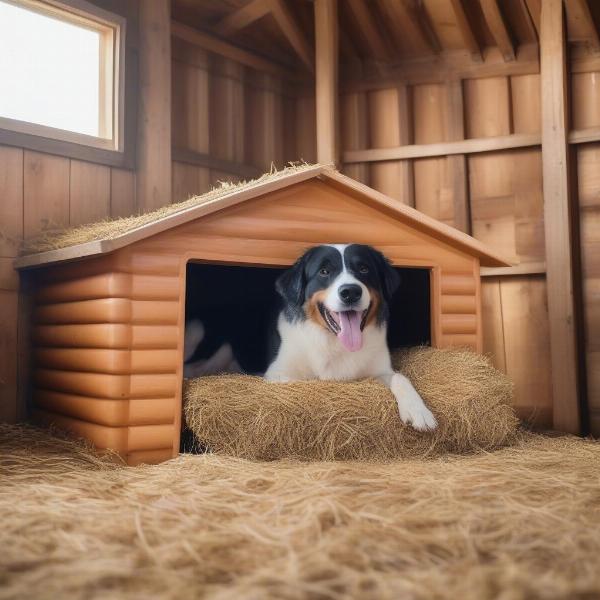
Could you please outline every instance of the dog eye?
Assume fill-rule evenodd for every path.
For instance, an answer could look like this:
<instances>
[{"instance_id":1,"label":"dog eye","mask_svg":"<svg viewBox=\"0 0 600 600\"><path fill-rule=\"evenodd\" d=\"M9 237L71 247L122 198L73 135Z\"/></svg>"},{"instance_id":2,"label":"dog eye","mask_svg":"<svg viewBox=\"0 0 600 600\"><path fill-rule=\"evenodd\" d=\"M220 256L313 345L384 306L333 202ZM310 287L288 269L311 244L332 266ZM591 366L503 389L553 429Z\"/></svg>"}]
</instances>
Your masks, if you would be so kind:
<instances>
[{"instance_id":1,"label":"dog eye","mask_svg":"<svg viewBox=\"0 0 600 600\"><path fill-rule=\"evenodd\" d=\"M329 270L326 268L321 268L319 272L320 275L323 276L328 276L329 274Z\"/></svg>"},{"instance_id":2,"label":"dog eye","mask_svg":"<svg viewBox=\"0 0 600 600\"><path fill-rule=\"evenodd\" d=\"M368 266L364 265L362 265L359 267L359 271L361 274L365 274L369 272L369 270Z\"/></svg>"}]
</instances>

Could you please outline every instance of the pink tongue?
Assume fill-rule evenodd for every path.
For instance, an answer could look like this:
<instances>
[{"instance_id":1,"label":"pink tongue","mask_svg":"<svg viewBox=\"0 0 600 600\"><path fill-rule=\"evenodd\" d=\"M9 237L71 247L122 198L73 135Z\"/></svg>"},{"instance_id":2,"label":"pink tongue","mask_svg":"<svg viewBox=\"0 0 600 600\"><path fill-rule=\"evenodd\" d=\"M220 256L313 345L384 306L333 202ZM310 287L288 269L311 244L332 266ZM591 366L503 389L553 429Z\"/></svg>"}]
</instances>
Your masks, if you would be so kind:
<instances>
[{"instance_id":1,"label":"pink tongue","mask_svg":"<svg viewBox=\"0 0 600 600\"><path fill-rule=\"evenodd\" d=\"M339 323L341 328L339 333L337 334L338 338L347 350L353 352L361 349L362 345L362 332L360 327L362 318L361 311L346 311L337 313L339 319Z\"/></svg>"}]
</instances>

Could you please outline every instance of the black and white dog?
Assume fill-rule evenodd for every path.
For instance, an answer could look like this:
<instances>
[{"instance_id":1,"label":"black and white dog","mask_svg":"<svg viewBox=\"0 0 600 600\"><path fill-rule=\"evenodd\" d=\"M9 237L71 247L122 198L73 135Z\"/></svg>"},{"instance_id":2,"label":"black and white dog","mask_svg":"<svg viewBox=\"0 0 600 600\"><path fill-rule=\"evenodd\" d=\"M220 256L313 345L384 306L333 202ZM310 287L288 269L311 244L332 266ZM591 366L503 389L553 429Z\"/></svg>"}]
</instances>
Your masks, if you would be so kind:
<instances>
[{"instance_id":1,"label":"black and white dog","mask_svg":"<svg viewBox=\"0 0 600 600\"><path fill-rule=\"evenodd\" d=\"M399 276L384 255L370 246L356 244L324 245L311 248L277 279L275 287L283 302L277 321L277 329L265 377L269 381L320 380L352 380L371 377L378 379L390 388L396 398L401 420L419 430L435 429L437 421L408 379L393 370L387 341L388 305L399 284ZM220 372L241 372L231 344L227 341L208 359L195 361L184 366L184 376L190 377ZM205 335L201 321L192 321L186 325L185 355L187 361Z\"/></svg>"},{"instance_id":2,"label":"black and white dog","mask_svg":"<svg viewBox=\"0 0 600 600\"><path fill-rule=\"evenodd\" d=\"M388 303L399 284L399 276L384 255L370 246L355 244L317 246L309 250L277 280L276 288L286 303L278 318L277 328L281 342L275 358L265 373L265 378L272 381L284 381L318 379L335 380L351 380L372 377L380 380L391 389L397 401L401 420L419 430L434 429L437 425L436 420L408 379L393 370L387 340Z\"/></svg>"}]
</instances>

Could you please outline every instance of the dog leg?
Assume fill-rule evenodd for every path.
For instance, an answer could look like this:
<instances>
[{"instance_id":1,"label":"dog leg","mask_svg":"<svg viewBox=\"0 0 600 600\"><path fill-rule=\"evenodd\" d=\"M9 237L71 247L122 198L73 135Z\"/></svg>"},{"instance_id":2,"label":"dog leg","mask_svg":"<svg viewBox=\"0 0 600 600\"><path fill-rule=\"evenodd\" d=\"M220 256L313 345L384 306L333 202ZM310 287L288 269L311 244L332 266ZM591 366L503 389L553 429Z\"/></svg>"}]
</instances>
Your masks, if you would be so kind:
<instances>
[{"instance_id":1,"label":"dog leg","mask_svg":"<svg viewBox=\"0 0 600 600\"><path fill-rule=\"evenodd\" d=\"M184 362L190 359L203 339L205 334L205 330L202 322L197 319L189 320L185 325L184 344Z\"/></svg>"},{"instance_id":2,"label":"dog leg","mask_svg":"<svg viewBox=\"0 0 600 600\"><path fill-rule=\"evenodd\" d=\"M378 379L390 388L396 399L401 420L406 424L410 424L415 429L419 431L434 430L437 426L437 421L409 380L403 375L399 373L390 373L379 376Z\"/></svg>"}]
</instances>

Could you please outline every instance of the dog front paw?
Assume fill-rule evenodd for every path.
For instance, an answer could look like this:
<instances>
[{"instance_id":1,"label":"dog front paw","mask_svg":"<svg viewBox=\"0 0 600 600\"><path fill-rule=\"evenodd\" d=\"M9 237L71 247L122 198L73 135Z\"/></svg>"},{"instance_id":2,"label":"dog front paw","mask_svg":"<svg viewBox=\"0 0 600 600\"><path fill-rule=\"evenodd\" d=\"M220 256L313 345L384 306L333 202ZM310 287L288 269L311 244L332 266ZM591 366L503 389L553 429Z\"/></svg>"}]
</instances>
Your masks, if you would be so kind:
<instances>
[{"instance_id":1,"label":"dog front paw","mask_svg":"<svg viewBox=\"0 0 600 600\"><path fill-rule=\"evenodd\" d=\"M430 431L436 429L437 425L437 421L435 417L425 405L421 403L421 406L416 405L402 406L399 405L400 417L405 424L410 425L417 431Z\"/></svg>"}]
</instances>

